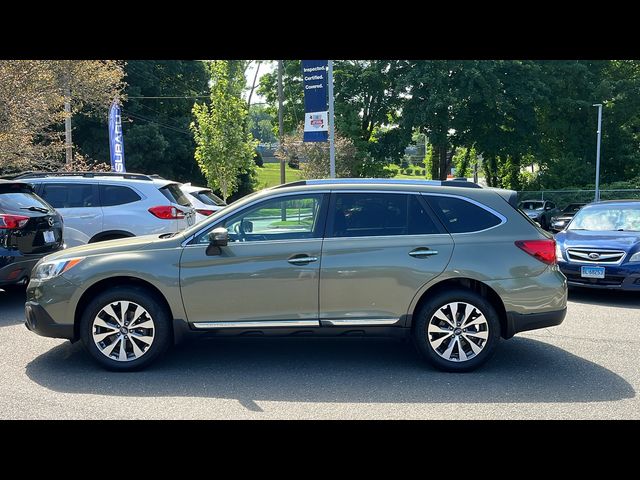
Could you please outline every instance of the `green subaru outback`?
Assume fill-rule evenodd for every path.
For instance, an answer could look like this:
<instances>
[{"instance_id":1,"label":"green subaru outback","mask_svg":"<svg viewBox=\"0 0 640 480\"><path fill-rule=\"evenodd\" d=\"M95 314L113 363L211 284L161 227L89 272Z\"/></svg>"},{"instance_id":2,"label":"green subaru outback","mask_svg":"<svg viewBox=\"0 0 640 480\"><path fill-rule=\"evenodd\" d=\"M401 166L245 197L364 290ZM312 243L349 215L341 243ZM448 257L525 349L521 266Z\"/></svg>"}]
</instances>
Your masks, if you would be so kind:
<instances>
[{"instance_id":1,"label":"green subaru outback","mask_svg":"<svg viewBox=\"0 0 640 480\"><path fill-rule=\"evenodd\" d=\"M243 198L183 232L115 240L68 249L44 257L34 268L27 292L26 325L29 330L44 336L80 340L90 355L106 369L124 371L144 368L187 335L388 336L410 338L424 358L436 367L447 371L469 371L488 360L502 337L508 339L518 332L558 325L566 317L567 281L557 267L554 240L518 210L515 191L483 188L465 181L343 179L300 181L264 190Z\"/></svg>"}]
</instances>

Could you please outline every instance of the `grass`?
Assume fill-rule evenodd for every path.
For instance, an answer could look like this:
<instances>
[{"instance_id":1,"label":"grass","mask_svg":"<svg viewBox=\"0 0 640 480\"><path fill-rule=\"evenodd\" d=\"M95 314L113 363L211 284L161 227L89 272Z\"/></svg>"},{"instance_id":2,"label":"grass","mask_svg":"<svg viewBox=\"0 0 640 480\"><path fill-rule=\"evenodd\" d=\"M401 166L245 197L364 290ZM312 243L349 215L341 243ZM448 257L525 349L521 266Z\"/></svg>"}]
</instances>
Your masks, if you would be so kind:
<instances>
[{"instance_id":1,"label":"grass","mask_svg":"<svg viewBox=\"0 0 640 480\"><path fill-rule=\"evenodd\" d=\"M280 165L277 163L265 163L263 167L257 168L258 178L258 185L257 189L261 189L275 186L280 184ZM301 172L298 170L292 169L286 164L285 177L286 182L290 182L302 179ZM396 175L392 178L403 179L425 179L425 176L413 175L407 175L400 173L397 165L390 165L384 168L396 171Z\"/></svg>"},{"instance_id":2,"label":"grass","mask_svg":"<svg viewBox=\"0 0 640 480\"><path fill-rule=\"evenodd\" d=\"M258 181L258 185L257 189L261 189L275 186L280 184L280 167L279 163L266 163L261 167L257 167ZM287 183L290 182L302 179L301 173L299 170L291 169L287 164L285 167L285 179Z\"/></svg>"}]
</instances>

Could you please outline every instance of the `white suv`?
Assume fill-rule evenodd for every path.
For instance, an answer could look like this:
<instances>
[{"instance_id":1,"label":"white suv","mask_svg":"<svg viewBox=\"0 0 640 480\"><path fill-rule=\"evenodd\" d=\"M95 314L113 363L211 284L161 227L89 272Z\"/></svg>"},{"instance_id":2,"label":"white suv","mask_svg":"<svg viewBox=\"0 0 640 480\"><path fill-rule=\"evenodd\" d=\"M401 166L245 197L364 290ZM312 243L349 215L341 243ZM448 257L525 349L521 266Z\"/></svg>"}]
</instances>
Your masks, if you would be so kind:
<instances>
[{"instance_id":1,"label":"white suv","mask_svg":"<svg viewBox=\"0 0 640 480\"><path fill-rule=\"evenodd\" d=\"M196 210L196 221L199 222L216 212L226 207L228 205L224 201L214 194L210 188L191 185L191 183L185 183L180 187Z\"/></svg>"},{"instance_id":2,"label":"white suv","mask_svg":"<svg viewBox=\"0 0 640 480\"><path fill-rule=\"evenodd\" d=\"M107 240L151 234L158 234L178 232L195 223L195 212L189 201L182 192L178 183L155 176L101 172L47 172L43 173L28 173L15 177L34 186L36 193L46 200L62 215L64 222L64 237L66 246L70 247Z\"/></svg>"}]
</instances>

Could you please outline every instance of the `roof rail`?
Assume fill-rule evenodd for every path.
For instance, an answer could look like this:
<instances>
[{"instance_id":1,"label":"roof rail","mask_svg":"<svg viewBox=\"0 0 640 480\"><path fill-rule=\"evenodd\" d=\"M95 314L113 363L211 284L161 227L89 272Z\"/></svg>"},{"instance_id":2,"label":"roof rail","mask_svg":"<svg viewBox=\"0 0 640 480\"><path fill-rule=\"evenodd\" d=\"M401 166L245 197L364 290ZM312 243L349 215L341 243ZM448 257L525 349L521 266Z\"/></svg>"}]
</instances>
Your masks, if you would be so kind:
<instances>
[{"instance_id":1,"label":"roof rail","mask_svg":"<svg viewBox=\"0 0 640 480\"><path fill-rule=\"evenodd\" d=\"M469 188L483 188L475 183L460 179L447 180L441 181L442 180L400 179L374 178L339 178L337 179L323 179L301 180L283 184L273 187L274 189L287 187L309 185L329 185L333 184L337 185L346 184L377 184L400 185L416 185L439 186L445 186Z\"/></svg>"},{"instance_id":2,"label":"roof rail","mask_svg":"<svg viewBox=\"0 0 640 480\"><path fill-rule=\"evenodd\" d=\"M130 173L104 172L75 172L58 171L54 172L26 172L15 176L14 179L18 179L37 178L58 176L65 177L73 177L80 176L86 178L92 178L97 176L104 177L102 176L111 177L119 177L127 179L138 180L153 181L153 178L162 178L144 174Z\"/></svg>"}]
</instances>

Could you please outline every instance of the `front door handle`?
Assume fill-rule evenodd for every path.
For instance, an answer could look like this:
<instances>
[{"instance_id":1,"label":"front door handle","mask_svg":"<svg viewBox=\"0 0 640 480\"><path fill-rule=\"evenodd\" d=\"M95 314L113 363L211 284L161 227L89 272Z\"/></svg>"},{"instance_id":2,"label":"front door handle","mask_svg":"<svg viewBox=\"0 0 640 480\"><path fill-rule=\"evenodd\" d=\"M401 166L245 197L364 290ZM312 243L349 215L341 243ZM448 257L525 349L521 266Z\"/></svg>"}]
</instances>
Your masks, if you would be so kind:
<instances>
[{"instance_id":1,"label":"front door handle","mask_svg":"<svg viewBox=\"0 0 640 480\"><path fill-rule=\"evenodd\" d=\"M429 249L430 248L425 247L421 247L413 250L409 253L409 255L416 258L420 258L432 256L438 254L438 251Z\"/></svg>"},{"instance_id":2,"label":"front door handle","mask_svg":"<svg viewBox=\"0 0 640 480\"><path fill-rule=\"evenodd\" d=\"M295 255L297 256L290 257L288 260L289 263L296 265L302 265L318 261L318 257L303 255Z\"/></svg>"}]
</instances>

